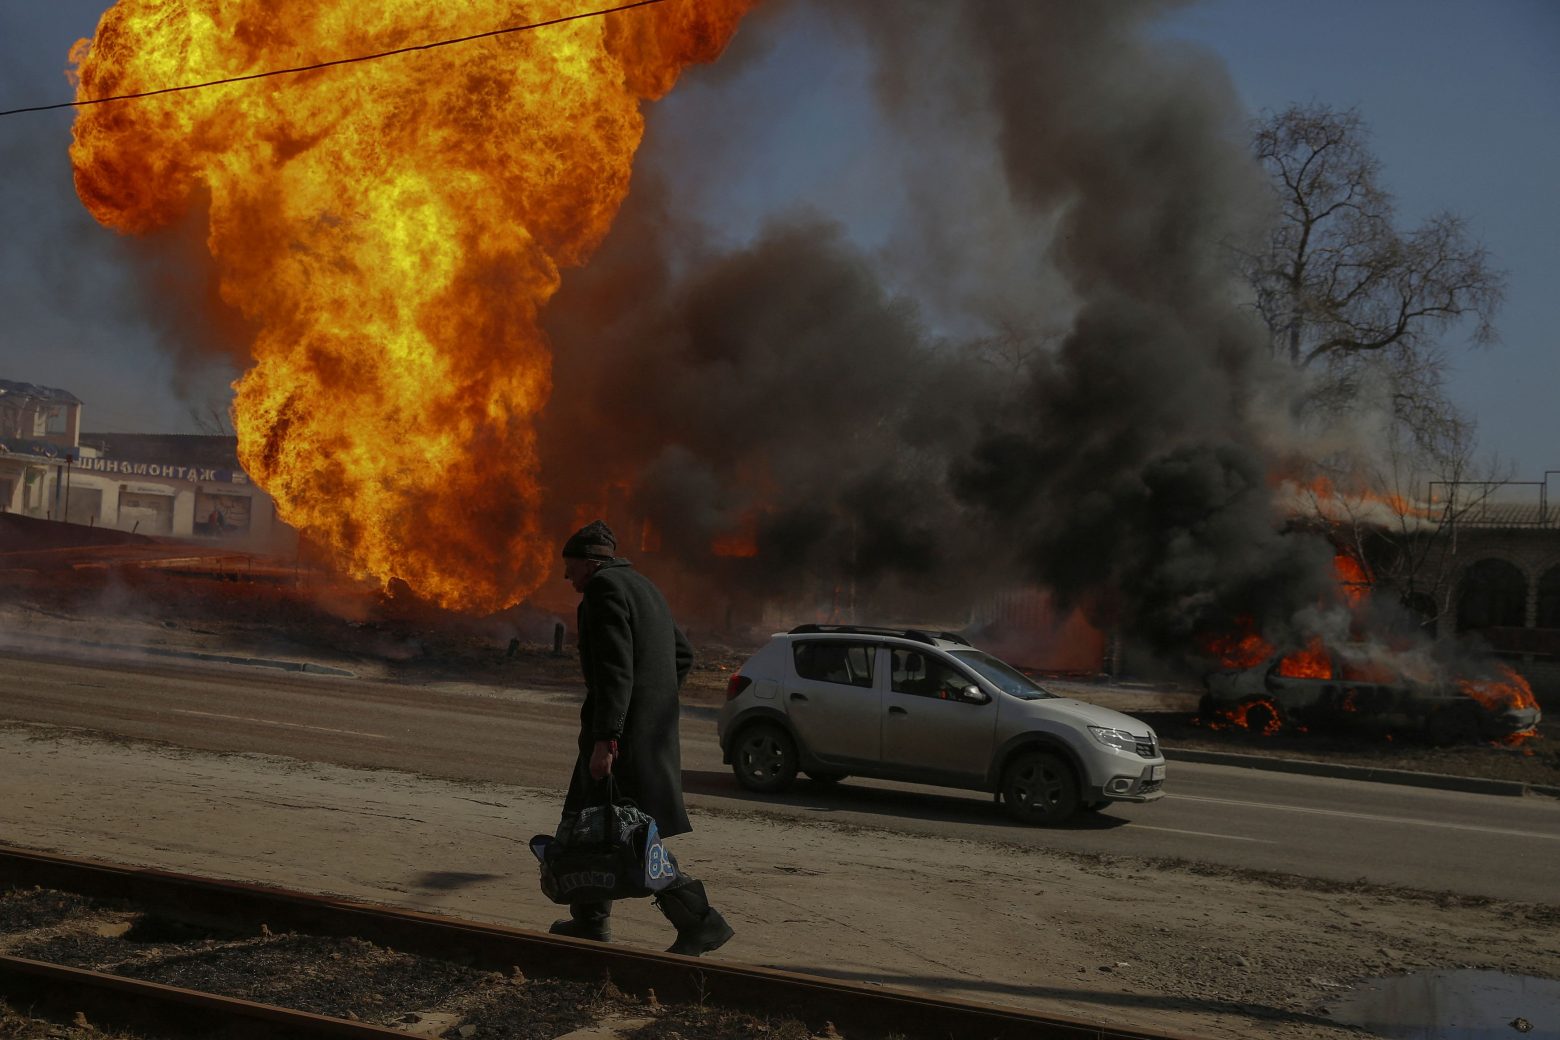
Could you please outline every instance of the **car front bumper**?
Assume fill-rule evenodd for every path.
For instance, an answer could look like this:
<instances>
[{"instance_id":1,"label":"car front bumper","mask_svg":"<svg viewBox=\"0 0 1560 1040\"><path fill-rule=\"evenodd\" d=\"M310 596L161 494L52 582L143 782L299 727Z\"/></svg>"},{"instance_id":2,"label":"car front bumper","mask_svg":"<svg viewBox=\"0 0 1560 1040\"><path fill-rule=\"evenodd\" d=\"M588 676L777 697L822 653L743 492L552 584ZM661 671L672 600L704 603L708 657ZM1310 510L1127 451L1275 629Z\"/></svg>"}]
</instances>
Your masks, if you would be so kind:
<instances>
[{"instance_id":1,"label":"car front bumper","mask_svg":"<svg viewBox=\"0 0 1560 1040\"><path fill-rule=\"evenodd\" d=\"M1151 802L1163 797L1166 766L1164 758L1151 761L1139 760L1133 763L1113 763L1113 773L1100 785L1089 788L1089 799L1095 801Z\"/></svg>"}]
</instances>

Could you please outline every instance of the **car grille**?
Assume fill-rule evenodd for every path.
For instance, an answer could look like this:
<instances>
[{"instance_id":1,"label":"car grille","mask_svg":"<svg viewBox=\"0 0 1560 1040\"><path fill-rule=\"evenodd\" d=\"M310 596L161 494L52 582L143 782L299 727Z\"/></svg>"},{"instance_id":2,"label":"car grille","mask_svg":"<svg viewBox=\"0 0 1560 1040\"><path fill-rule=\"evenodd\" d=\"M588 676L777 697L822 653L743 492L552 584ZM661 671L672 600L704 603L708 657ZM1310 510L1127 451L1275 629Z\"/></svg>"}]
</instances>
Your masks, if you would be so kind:
<instances>
[{"instance_id":1,"label":"car grille","mask_svg":"<svg viewBox=\"0 0 1560 1040\"><path fill-rule=\"evenodd\" d=\"M1146 741L1142 740L1138 740L1135 745L1136 751L1141 757L1148 758L1156 758L1158 753L1155 742L1151 739Z\"/></svg>"},{"instance_id":2,"label":"car grille","mask_svg":"<svg viewBox=\"0 0 1560 1040\"><path fill-rule=\"evenodd\" d=\"M1163 784L1162 780L1143 781L1139 788L1138 794L1149 794L1160 790Z\"/></svg>"}]
</instances>

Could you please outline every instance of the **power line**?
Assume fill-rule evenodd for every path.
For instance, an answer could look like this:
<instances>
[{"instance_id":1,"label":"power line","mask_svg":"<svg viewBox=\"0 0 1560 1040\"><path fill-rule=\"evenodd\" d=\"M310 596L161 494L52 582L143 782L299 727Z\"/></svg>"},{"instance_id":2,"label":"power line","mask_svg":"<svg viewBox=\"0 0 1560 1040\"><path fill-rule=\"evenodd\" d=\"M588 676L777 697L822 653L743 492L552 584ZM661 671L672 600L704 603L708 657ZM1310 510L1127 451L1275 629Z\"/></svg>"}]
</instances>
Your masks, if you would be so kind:
<instances>
[{"instance_id":1,"label":"power line","mask_svg":"<svg viewBox=\"0 0 1560 1040\"><path fill-rule=\"evenodd\" d=\"M140 92L0 111L0 117L26 113L86 106L147 97L299 73L469 42L523 31L532 30L657 4L665 0L636 0L619 6L581 13L445 40L393 49L376 53L331 60L296 67L286 68Z\"/></svg>"}]
</instances>

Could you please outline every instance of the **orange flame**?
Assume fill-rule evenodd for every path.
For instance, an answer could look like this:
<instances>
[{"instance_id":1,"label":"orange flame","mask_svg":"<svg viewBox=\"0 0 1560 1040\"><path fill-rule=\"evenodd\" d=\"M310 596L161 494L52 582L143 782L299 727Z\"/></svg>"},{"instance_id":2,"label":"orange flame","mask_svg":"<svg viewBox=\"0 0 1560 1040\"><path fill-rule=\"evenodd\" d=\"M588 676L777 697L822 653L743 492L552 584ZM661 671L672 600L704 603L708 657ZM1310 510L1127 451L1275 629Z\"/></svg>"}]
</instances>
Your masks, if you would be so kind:
<instances>
[{"instance_id":1,"label":"orange flame","mask_svg":"<svg viewBox=\"0 0 1560 1040\"><path fill-rule=\"evenodd\" d=\"M1317 474L1307 478L1277 471L1270 479L1278 487L1288 487L1296 506L1332 521L1339 522L1368 518L1377 520L1406 519L1433 519L1435 511L1431 504L1417 504L1400 494L1376 490L1362 480L1350 480L1347 487L1341 487L1326 475Z\"/></svg>"},{"instance_id":2,"label":"orange flame","mask_svg":"<svg viewBox=\"0 0 1560 1040\"><path fill-rule=\"evenodd\" d=\"M1225 729L1232 725L1243 729L1252 730L1261 736L1270 737L1282 732L1285 727L1281 710L1270 697L1254 697L1233 706L1216 710L1206 719L1198 718L1197 722L1215 730ZM1292 727L1296 732L1305 733L1305 727ZM1260 721L1260 729L1254 728L1253 723Z\"/></svg>"},{"instance_id":3,"label":"orange flame","mask_svg":"<svg viewBox=\"0 0 1560 1040\"><path fill-rule=\"evenodd\" d=\"M723 536L715 539L711 544L711 550L714 556L730 558L749 558L756 557L758 553L756 542L752 537L744 534L737 534Z\"/></svg>"},{"instance_id":4,"label":"orange flame","mask_svg":"<svg viewBox=\"0 0 1560 1040\"><path fill-rule=\"evenodd\" d=\"M741 519L735 528L713 539L710 546L711 553L717 557L734 558L750 558L758 556L757 538L758 518L756 513L750 513Z\"/></svg>"},{"instance_id":5,"label":"orange flame","mask_svg":"<svg viewBox=\"0 0 1560 1040\"><path fill-rule=\"evenodd\" d=\"M1463 692L1492 711L1519 710L1530 710L1538 708L1537 700L1527 679L1505 664L1496 664L1495 669L1499 677L1484 679L1459 679L1458 683Z\"/></svg>"},{"instance_id":6,"label":"orange flame","mask_svg":"<svg viewBox=\"0 0 1560 1040\"><path fill-rule=\"evenodd\" d=\"M1279 675L1292 678L1332 678L1332 660L1320 637L1312 637L1304 649L1295 651L1285 656L1280 660L1277 671Z\"/></svg>"},{"instance_id":7,"label":"orange flame","mask_svg":"<svg viewBox=\"0 0 1560 1040\"><path fill-rule=\"evenodd\" d=\"M1201 648L1204 656L1217 659L1225 669L1241 669L1253 667L1268 659L1273 653L1273 646L1253 630L1254 622L1248 615L1237 619L1239 631L1233 634L1204 636L1201 640Z\"/></svg>"},{"instance_id":8,"label":"orange flame","mask_svg":"<svg viewBox=\"0 0 1560 1040\"><path fill-rule=\"evenodd\" d=\"M386 584L395 577L448 608L490 610L515 603L539 584L550 564L550 540L540 530L535 420L551 392L551 356L536 315L559 286L561 268L583 264L605 235L628 189L632 160L643 131L642 102L665 94L688 64L717 58L753 0L703 0L645 8L288 77L81 108L71 148L79 197L98 221L123 233L147 233L209 203L209 239L223 299L258 327L249 370L236 385L234 420L243 467L275 498L280 517L330 546L349 573ZM496 4L300 0L281 9L261 0L121 0L104 15L79 71L78 99L136 92L387 50L580 13L578 0Z\"/></svg>"},{"instance_id":9,"label":"orange flame","mask_svg":"<svg viewBox=\"0 0 1560 1040\"><path fill-rule=\"evenodd\" d=\"M1335 554L1333 562L1334 570L1340 593L1346 602L1351 608L1360 606L1370 590L1371 582L1366 569L1353 555L1341 552Z\"/></svg>"}]
</instances>

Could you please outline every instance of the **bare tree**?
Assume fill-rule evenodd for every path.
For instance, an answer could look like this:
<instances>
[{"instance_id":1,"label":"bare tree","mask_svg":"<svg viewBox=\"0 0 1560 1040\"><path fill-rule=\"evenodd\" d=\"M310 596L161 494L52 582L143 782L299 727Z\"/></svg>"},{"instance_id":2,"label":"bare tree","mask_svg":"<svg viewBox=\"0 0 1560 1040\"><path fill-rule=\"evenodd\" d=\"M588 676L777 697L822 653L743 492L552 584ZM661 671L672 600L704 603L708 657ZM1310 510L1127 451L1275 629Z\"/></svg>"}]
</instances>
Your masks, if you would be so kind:
<instances>
[{"instance_id":1,"label":"bare tree","mask_svg":"<svg viewBox=\"0 0 1560 1040\"><path fill-rule=\"evenodd\" d=\"M201 435L232 437L235 432L230 424L230 413L229 408L210 398L202 405L190 405L189 414L192 424Z\"/></svg>"},{"instance_id":2,"label":"bare tree","mask_svg":"<svg viewBox=\"0 0 1560 1040\"><path fill-rule=\"evenodd\" d=\"M1063 335L1063 331L1053 328L1031 328L1004 319L993 333L964 344L964 352L976 362L996 369L1010 386L1017 386L1032 370L1036 357L1053 350Z\"/></svg>"},{"instance_id":3,"label":"bare tree","mask_svg":"<svg viewBox=\"0 0 1560 1040\"><path fill-rule=\"evenodd\" d=\"M1368 149L1368 133L1356 110L1337 111L1320 104L1292 107L1259 120L1253 134L1254 153L1271 177L1279 214L1261 251L1249 257L1248 275L1257 293L1257 307L1273 334L1275 351L1283 351L1295 366L1311 366L1378 351L1415 351L1433 345L1435 335L1466 319L1474 321L1473 341L1484 344L1495 340L1493 318L1504 294L1504 274L1492 267L1485 247L1469 238L1464 220L1448 212L1435 215L1419 228L1405 232L1395 227L1392 196L1379 184L1380 164Z\"/></svg>"},{"instance_id":4,"label":"bare tree","mask_svg":"<svg viewBox=\"0 0 1560 1040\"><path fill-rule=\"evenodd\" d=\"M1379 183L1380 164L1368 148L1368 132L1357 112L1315 104L1267 114L1253 127L1253 153L1270 176L1276 216L1261 247L1243 258L1257 309L1271 333L1273 352L1307 373L1307 411L1326 419L1357 406L1365 384L1382 385L1393 415L1437 456L1466 424L1443 392L1444 357L1437 338L1458 325L1471 323L1471 341L1482 345L1496 340L1493 318L1504 296L1504 274L1494 267L1485 248L1469 237L1464 220L1450 213L1438 213L1416 229L1404 231L1395 224L1392 197Z\"/></svg>"}]
</instances>

